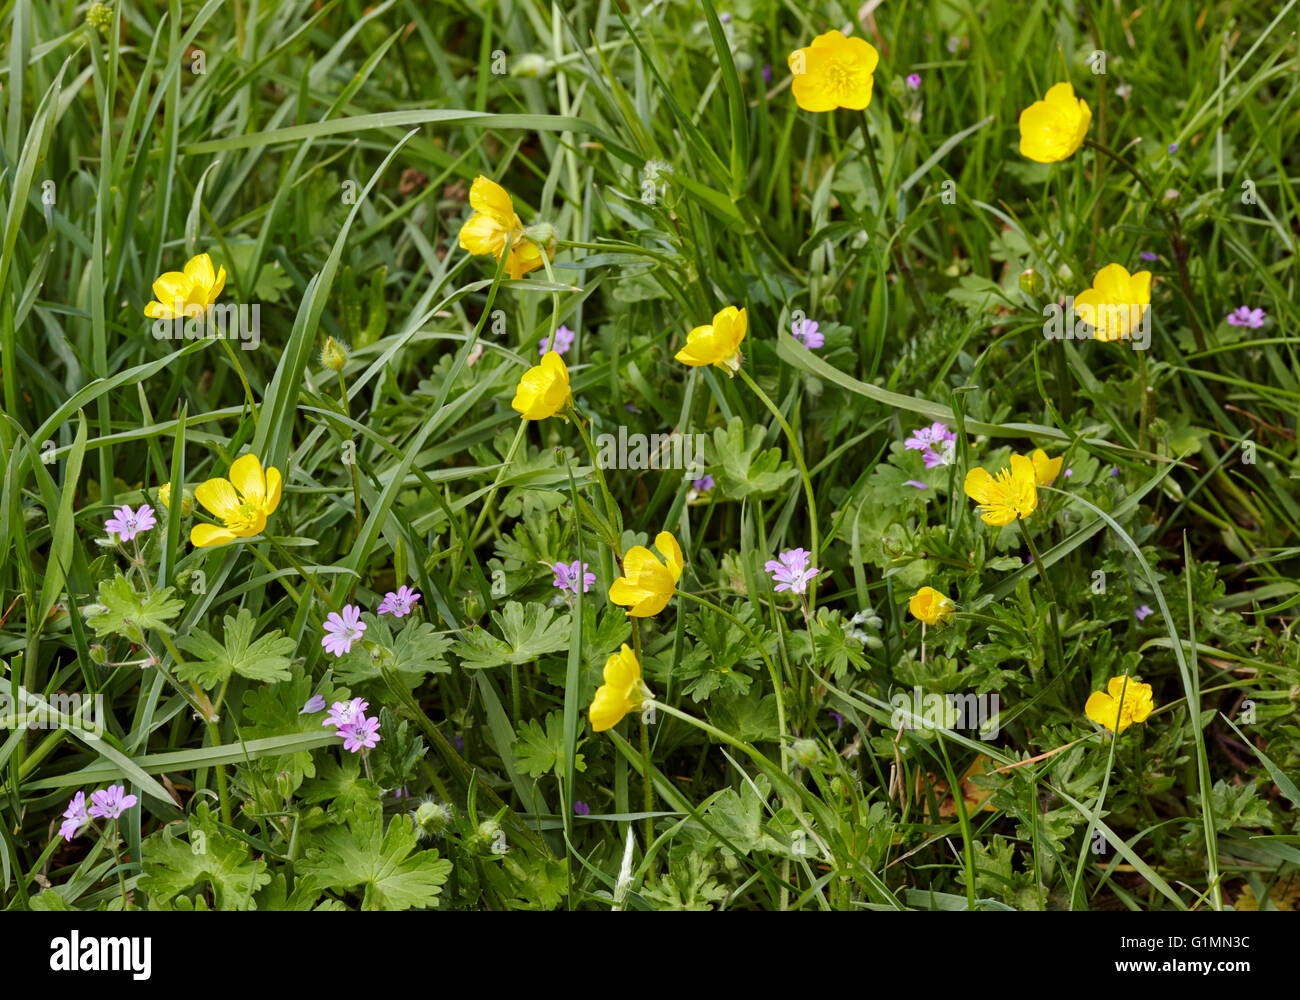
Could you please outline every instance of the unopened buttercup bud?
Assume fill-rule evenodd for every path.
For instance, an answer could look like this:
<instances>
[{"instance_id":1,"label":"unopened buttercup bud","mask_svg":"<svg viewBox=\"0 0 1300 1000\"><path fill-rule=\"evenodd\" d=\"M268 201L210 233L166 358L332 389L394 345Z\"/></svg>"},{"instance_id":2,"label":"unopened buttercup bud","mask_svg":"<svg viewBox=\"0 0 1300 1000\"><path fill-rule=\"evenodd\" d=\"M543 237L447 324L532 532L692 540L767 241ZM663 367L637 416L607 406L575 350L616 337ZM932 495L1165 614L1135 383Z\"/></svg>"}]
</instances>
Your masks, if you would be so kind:
<instances>
[{"instance_id":1,"label":"unopened buttercup bud","mask_svg":"<svg viewBox=\"0 0 1300 1000\"><path fill-rule=\"evenodd\" d=\"M326 338L321 354L321 363L324 367L340 373L348 361L348 350L338 341L331 336Z\"/></svg>"},{"instance_id":2,"label":"unopened buttercup bud","mask_svg":"<svg viewBox=\"0 0 1300 1000\"><path fill-rule=\"evenodd\" d=\"M555 229L549 222L537 222L525 230L526 236L541 247L549 257L554 258L557 243L557 235Z\"/></svg>"},{"instance_id":3,"label":"unopened buttercup bud","mask_svg":"<svg viewBox=\"0 0 1300 1000\"><path fill-rule=\"evenodd\" d=\"M432 800L423 800L413 814L413 820L418 831L425 836L440 836L450 825L452 819L449 807Z\"/></svg>"},{"instance_id":4,"label":"unopened buttercup bud","mask_svg":"<svg viewBox=\"0 0 1300 1000\"><path fill-rule=\"evenodd\" d=\"M1019 286L1022 292L1029 296L1036 296L1042 289L1043 283L1039 274L1034 269L1030 268L1022 271L1019 276Z\"/></svg>"},{"instance_id":5,"label":"unopened buttercup bud","mask_svg":"<svg viewBox=\"0 0 1300 1000\"><path fill-rule=\"evenodd\" d=\"M482 850L496 852L504 839L500 825L495 819L488 819L481 822L478 827L476 837L478 847Z\"/></svg>"},{"instance_id":6,"label":"unopened buttercup bud","mask_svg":"<svg viewBox=\"0 0 1300 1000\"><path fill-rule=\"evenodd\" d=\"M795 758L801 766L808 767L820 763L822 759L821 749L815 741L810 739L800 739L795 741L792 747Z\"/></svg>"},{"instance_id":7,"label":"unopened buttercup bud","mask_svg":"<svg viewBox=\"0 0 1300 1000\"><path fill-rule=\"evenodd\" d=\"M550 61L545 57L536 53L527 53L518 58L510 71L510 76L517 77L537 78L546 75L550 70Z\"/></svg>"}]
</instances>

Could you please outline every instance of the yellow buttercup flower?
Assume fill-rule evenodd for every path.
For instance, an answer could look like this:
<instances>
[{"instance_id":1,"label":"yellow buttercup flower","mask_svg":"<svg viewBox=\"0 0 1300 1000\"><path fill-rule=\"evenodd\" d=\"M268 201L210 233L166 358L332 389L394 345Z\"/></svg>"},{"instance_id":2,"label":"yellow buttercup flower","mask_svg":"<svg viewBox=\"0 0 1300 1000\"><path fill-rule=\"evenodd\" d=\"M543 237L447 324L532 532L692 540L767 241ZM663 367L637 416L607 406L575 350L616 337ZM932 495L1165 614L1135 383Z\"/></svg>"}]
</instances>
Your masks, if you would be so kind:
<instances>
[{"instance_id":1,"label":"yellow buttercup flower","mask_svg":"<svg viewBox=\"0 0 1300 1000\"><path fill-rule=\"evenodd\" d=\"M715 365L722 368L732 374L739 369L742 357L739 347L747 332L747 314L744 308L729 306L715 314L712 324L699 326L689 332L686 345L675 355L675 359L689 366L696 367Z\"/></svg>"},{"instance_id":2,"label":"yellow buttercup flower","mask_svg":"<svg viewBox=\"0 0 1300 1000\"><path fill-rule=\"evenodd\" d=\"M793 77L791 90L799 107L805 111L822 112L843 108L861 110L868 106L872 98L873 74L879 59L878 51L862 38L846 36L838 30L831 30L815 38L810 46L793 51L788 58L788 65Z\"/></svg>"},{"instance_id":3,"label":"yellow buttercup flower","mask_svg":"<svg viewBox=\"0 0 1300 1000\"><path fill-rule=\"evenodd\" d=\"M932 627L950 620L955 610L955 606L952 600L934 588L926 586L919 589L909 600L909 612L917 619Z\"/></svg>"},{"instance_id":4,"label":"yellow buttercup flower","mask_svg":"<svg viewBox=\"0 0 1300 1000\"><path fill-rule=\"evenodd\" d=\"M980 467L971 469L965 477L964 492L975 501L982 520L989 525L1003 526L1019 518L1023 519L1035 510L1038 504L1035 465L1029 457L1013 453L1010 460L1010 467L999 471L995 477Z\"/></svg>"},{"instance_id":5,"label":"yellow buttercup flower","mask_svg":"<svg viewBox=\"0 0 1300 1000\"><path fill-rule=\"evenodd\" d=\"M204 311L215 302L222 292L226 279L226 272L224 266L215 272L210 256L204 253L190 259L182 272L165 272L153 283L152 290L157 299L146 304L144 313L147 317L157 319L173 319L196 315L195 309Z\"/></svg>"},{"instance_id":6,"label":"yellow buttercup flower","mask_svg":"<svg viewBox=\"0 0 1300 1000\"><path fill-rule=\"evenodd\" d=\"M1050 87L1043 100L1035 102L1021 112L1019 120L1021 154L1032 160L1042 163L1058 162L1072 156L1084 142L1091 119L1091 112L1086 102L1075 97L1071 83L1063 82Z\"/></svg>"},{"instance_id":7,"label":"yellow buttercup flower","mask_svg":"<svg viewBox=\"0 0 1300 1000\"><path fill-rule=\"evenodd\" d=\"M1151 685L1134 681L1124 675L1109 679L1106 692L1099 691L1091 693L1085 705L1085 713L1088 718L1112 732L1122 732L1132 724L1144 722L1154 710L1153 693Z\"/></svg>"},{"instance_id":8,"label":"yellow buttercup flower","mask_svg":"<svg viewBox=\"0 0 1300 1000\"><path fill-rule=\"evenodd\" d=\"M1064 456L1059 456L1055 458L1049 458L1043 449L1035 449L1030 457L1033 464L1036 486L1047 486L1051 484L1060 472Z\"/></svg>"},{"instance_id":9,"label":"yellow buttercup flower","mask_svg":"<svg viewBox=\"0 0 1300 1000\"><path fill-rule=\"evenodd\" d=\"M165 508L170 509L170 504L171 488L170 483L164 483L158 489L158 497L160 501Z\"/></svg>"},{"instance_id":10,"label":"yellow buttercup flower","mask_svg":"<svg viewBox=\"0 0 1300 1000\"><path fill-rule=\"evenodd\" d=\"M224 544L236 538L252 537L262 531L269 517L277 508L281 498L282 478L279 470L271 466L264 470L258 456L247 454L237 459L229 469L230 479L212 478L199 485L194 492L199 503L222 522L221 526L203 523L194 525L191 532L191 541L194 546L204 547Z\"/></svg>"},{"instance_id":11,"label":"yellow buttercup flower","mask_svg":"<svg viewBox=\"0 0 1300 1000\"><path fill-rule=\"evenodd\" d=\"M1100 341L1113 341L1129 337L1134 328L1141 323L1143 315L1151 300L1151 272L1141 271L1131 275L1122 265L1112 263L1102 268L1095 276L1091 287L1074 297L1074 307L1077 314L1094 329L1095 338Z\"/></svg>"},{"instance_id":12,"label":"yellow buttercup flower","mask_svg":"<svg viewBox=\"0 0 1300 1000\"><path fill-rule=\"evenodd\" d=\"M461 228L459 234L459 245L473 255L492 255L499 262L508 242L510 246L506 261L506 273L509 278L516 279L543 266L542 249L527 236L522 222L514 209L511 197L502 187L481 174L472 184L469 199L474 212ZM554 258L554 242L552 238L547 247L548 257Z\"/></svg>"},{"instance_id":13,"label":"yellow buttercup flower","mask_svg":"<svg viewBox=\"0 0 1300 1000\"><path fill-rule=\"evenodd\" d=\"M655 537L655 546L664 557L663 563L645 546L635 546L628 550L623 559L623 576L616 579L609 591L609 597L612 602L627 608L627 614L634 617L651 617L662 611L672 596L683 571L684 563L682 551L674 536L665 530Z\"/></svg>"},{"instance_id":14,"label":"yellow buttercup flower","mask_svg":"<svg viewBox=\"0 0 1300 1000\"><path fill-rule=\"evenodd\" d=\"M542 358L539 364L528 369L520 379L511 405L526 420L539 420L556 415L567 407L572 399L567 368L561 356L556 351L549 351Z\"/></svg>"},{"instance_id":15,"label":"yellow buttercup flower","mask_svg":"<svg viewBox=\"0 0 1300 1000\"><path fill-rule=\"evenodd\" d=\"M642 679L640 664L632 650L626 644L622 644L620 651L607 659L603 672L604 683L597 689L589 709L589 719L594 732L602 732L613 727L627 714L639 708L645 700L654 696Z\"/></svg>"}]
</instances>

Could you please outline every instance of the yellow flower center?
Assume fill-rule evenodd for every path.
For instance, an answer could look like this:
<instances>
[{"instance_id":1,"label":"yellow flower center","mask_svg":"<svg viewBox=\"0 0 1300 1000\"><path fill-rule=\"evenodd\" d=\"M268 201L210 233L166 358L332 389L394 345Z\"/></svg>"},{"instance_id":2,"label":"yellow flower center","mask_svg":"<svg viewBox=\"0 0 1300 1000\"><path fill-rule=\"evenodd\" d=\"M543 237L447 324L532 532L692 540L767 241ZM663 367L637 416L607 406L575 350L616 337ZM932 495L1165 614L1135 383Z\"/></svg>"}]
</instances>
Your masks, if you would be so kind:
<instances>
[{"instance_id":1,"label":"yellow flower center","mask_svg":"<svg viewBox=\"0 0 1300 1000\"><path fill-rule=\"evenodd\" d=\"M860 86L863 74L860 68L851 62L834 61L825 66L826 80L829 86L837 95L842 97L851 93Z\"/></svg>"},{"instance_id":2,"label":"yellow flower center","mask_svg":"<svg viewBox=\"0 0 1300 1000\"><path fill-rule=\"evenodd\" d=\"M236 532L248 529L258 518L258 507L252 503L245 500L221 518L228 529Z\"/></svg>"}]
</instances>

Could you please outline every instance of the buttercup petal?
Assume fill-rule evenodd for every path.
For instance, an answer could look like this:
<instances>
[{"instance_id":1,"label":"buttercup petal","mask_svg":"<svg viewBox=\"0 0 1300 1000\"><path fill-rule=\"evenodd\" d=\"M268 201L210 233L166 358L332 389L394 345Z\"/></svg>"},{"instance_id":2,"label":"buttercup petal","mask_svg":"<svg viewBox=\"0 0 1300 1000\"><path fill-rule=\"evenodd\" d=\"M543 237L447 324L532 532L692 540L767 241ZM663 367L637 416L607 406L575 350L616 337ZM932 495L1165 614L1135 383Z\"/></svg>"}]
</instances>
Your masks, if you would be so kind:
<instances>
[{"instance_id":1,"label":"buttercup petal","mask_svg":"<svg viewBox=\"0 0 1300 1000\"><path fill-rule=\"evenodd\" d=\"M215 272L211 258L206 252L191 258L185 266L184 272L192 286L198 286L204 290L210 289L215 282Z\"/></svg>"},{"instance_id":2,"label":"buttercup petal","mask_svg":"<svg viewBox=\"0 0 1300 1000\"><path fill-rule=\"evenodd\" d=\"M1093 692L1086 701L1084 710L1087 717L1093 721L1113 731L1116 727L1119 710L1119 704L1115 698L1105 692Z\"/></svg>"},{"instance_id":3,"label":"buttercup petal","mask_svg":"<svg viewBox=\"0 0 1300 1000\"><path fill-rule=\"evenodd\" d=\"M635 607L652 595L644 588L634 583L626 577L620 577L611 585L608 596L611 602L624 607Z\"/></svg>"},{"instance_id":4,"label":"buttercup petal","mask_svg":"<svg viewBox=\"0 0 1300 1000\"><path fill-rule=\"evenodd\" d=\"M266 498L266 480L260 461L256 455L249 453L238 458L231 466L229 473L230 482L246 501L260 506Z\"/></svg>"},{"instance_id":5,"label":"buttercup petal","mask_svg":"<svg viewBox=\"0 0 1300 1000\"><path fill-rule=\"evenodd\" d=\"M665 556L665 563L673 578L674 584L680 579L684 566L683 554L679 544L672 533L663 530L655 537L655 547Z\"/></svg>"},{"instance_id":6,"label":"buttercup petal","mask_svg":"<svg viewBox=\"0 0 1300 1000\"><path fill-rule=\"evenodd\" d=\"M519 224L510 196L503 187L485 176L479 175L472 184L469 197L471 207L477 212L485 213L495 217L496 221L501 225L508 228L517 228Z\"/></svg>"},{"instance_id":7,"label":"buttercup petal","mask_svg":"<svg viewBox=\"0 0 1300 1000\"><path fill-rule=\"evenodd\" d=\"M982 467L977 467L968 471L963 484L964 491L968 497L980 504L987 501L990 489L994 481L992 476Z\"/></svg>"},{"instance_id":8,"label":"buttercup petal","mask_svg":"<svg viewBox=\"0 0 1300 1000\"><path fill-rule=\"evenodd\" d=\"M186 300L190 287L190 281L185 273L172 271L161 275L153 282L152 291L157 301L169 307L178 299L182 302Z\"/></svg>"},{"instance_id":9,"label":"buttercup petal","mask_svg":"<svg viewBox=\"0 0 1300 1000\"><path fill-rule=\"evenodd\" d=\"M233 532L223 527L204 523L194 525L191 531L191 543L197 547L206 547L224 544L233 540L237 537Z\"/></svg>"},{"instance_id":10,"label":"buttercup petal","mask_svg":"<svg viewBox=\"0 0 1300 1000\"><path fill-rule=\"evenodd\" d=\"M212 514L223 519L237 510L240 505L239 497L234 486L224 478L212 478L198 485L195 489L195 499Z\"/></svg>"},{"instance_id":11,"label":"buttercup petal","mask_svg":"<svg viewBox=\"0 0 1300 1000\"><path fill-rule=\"evenodd\" d=\"M268 515L276 510L280 502L282 489L282 477L280 471L274 467L265 468L266 496L264 503L264 510Z\"/></svg>"}]
</instances>

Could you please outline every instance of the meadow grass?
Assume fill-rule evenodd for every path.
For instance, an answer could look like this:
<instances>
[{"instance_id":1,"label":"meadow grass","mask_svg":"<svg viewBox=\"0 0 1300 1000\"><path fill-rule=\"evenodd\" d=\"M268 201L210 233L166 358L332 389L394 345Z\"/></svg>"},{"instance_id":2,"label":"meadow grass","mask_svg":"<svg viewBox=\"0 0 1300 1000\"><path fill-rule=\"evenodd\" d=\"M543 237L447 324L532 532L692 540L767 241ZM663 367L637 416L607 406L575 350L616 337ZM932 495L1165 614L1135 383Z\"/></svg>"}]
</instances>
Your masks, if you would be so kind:
<instances>
[{"instance_id":1,"label":"meadow grass","mask_svg":"<svg viewBox=\"0 0 1300 1000\"><path fill-rule=\"evenodd\" d=\"M3 6L0 291L0 696L0 903L22 908L1288 909L1300 898L1297 582L1297 278L1300 6L1290 3L905 3L517 2L121 0L89 24L86 3L13 1ZM259 307L253 339L159 339L144 312L155 278L206 252L227 275L221 301ZM1110 262L1153 273L1149 347L1044 336L1051 315ZM796 106L786 56L833 27L869 40L881 53L868 109L810 113ZM192 526L211 521L193 493L247 452L283 474L283 494L261 531L216 547L190 544ZM523 223L554 227L554 257L520 278L457 241L480 174L507 190ZM1031 516L1000 529L981 522L962 481L1037 448L1065 461ZM607 596L630 551L667 530L680 542L686 567L664 612L633 620ZM1018 114L1064 80L1092 109L1087 145L1055 164L1020 155ZM563 325L574 412L533 422L510 407L518 381ZM705 456L694 471L594 462L598 438L702 433ZM653 696L611 729L593 733L587 715L608 658L627 643ZM688 332L732 304L749 315L740 372L676 362ZM1124 675L1152 687L1155 711L1114 738L1083 712L1089 695ZM355 754L304 704L366 698L383 739ZM119 784L139 800L117 818L58 835L72 795ZM925 695L994 707L993 729L915 714ZM802 591L776 590L766 562L799 548L820 571ZM367 632L341 657L321 647L328 617L359 606ZM937 421L956 434L950 461L928 468L906 439ZM115 545L104 525L116 508L149 503L158 526ZM923 628L907 602L924 585L952 599L946 624ZM409 617L376 614L384 595L406 584L422 595ZM556 588L553 564L580 562L597 578L590 590ZM1227 322L1240 306L1264 311L1262 327ZM825 344L798 341L813 320Z\"/></svg>"}]
</instances>

